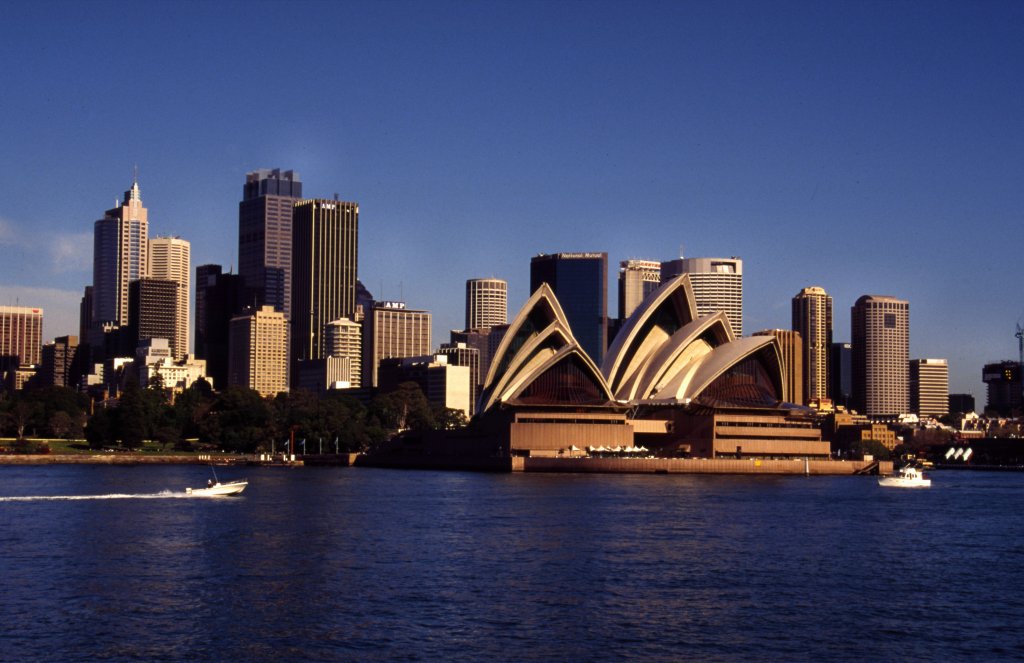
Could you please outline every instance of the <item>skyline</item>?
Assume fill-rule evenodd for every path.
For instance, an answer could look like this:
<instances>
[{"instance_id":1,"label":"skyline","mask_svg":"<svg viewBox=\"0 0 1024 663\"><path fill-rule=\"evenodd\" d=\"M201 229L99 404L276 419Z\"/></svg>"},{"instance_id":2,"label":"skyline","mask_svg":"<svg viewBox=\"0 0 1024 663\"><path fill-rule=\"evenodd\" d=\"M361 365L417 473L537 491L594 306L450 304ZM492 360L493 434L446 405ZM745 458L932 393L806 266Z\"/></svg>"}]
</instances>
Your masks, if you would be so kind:
<instances>
[{"instance_id":1,"label":"skyline","mask_svg":"<svg viewBox=\"0 0 1024 663\"><path fill-rule=\"evenodd\" d=\"M528 298L530 258L540 253L608 251L610 292L621 260L689 257L740 257L744 263L744 331L789 327L791 298L807 286L822 286L834 300L834 341L850 341L850 308L861 294L890 295L910 302L910 358L948 358L951 391L972 393L984 403L983 364L1018 356L1013 325L1024 317L1024 301L1007 286L1015 282L1024 205L1024 100L1020 88L1024 7L1013 4L727 4L711 6L650 3L636 11L616 4L272 4L162 5L47 3L12 7L0 31L0 53L23 65L0 73L8 94L0 110L5 151L0 206L0 303L44 308L44 340L77 332L78 302L91 277L92 225L131 184L135 163L152 236L178 235L192 243L192 268L210 262L238 268L238 208L246 173L261 168L294 169L302 178L304 196L350 200L360 204L360 279L377 299L399 299L433 314L435 345L463 324L465 280L492 276L507 280L510 315Z\"/></svg>"}]
</instances>

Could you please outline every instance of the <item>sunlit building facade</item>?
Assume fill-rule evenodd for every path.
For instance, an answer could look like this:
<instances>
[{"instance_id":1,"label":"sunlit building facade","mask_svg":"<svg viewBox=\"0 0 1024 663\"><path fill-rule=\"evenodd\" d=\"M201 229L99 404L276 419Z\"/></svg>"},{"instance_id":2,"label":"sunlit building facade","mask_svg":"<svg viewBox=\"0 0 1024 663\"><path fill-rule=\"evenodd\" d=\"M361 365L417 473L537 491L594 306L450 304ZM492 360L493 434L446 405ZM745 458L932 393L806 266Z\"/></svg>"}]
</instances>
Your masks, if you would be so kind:
<instances>
[{"instance_id":1,"label":"sunlit building facade","mask_svg":"<svg viewBox=\"0 0 1024 663\"><path fill-rule=\"evenodd\" d=\"M803 341L802 373L801 377L803 402L831 398L831 391L829 387L829 370L832 340L832 299L822 287L813 286L802 289L792 300L792 329L800 334Z\"/></svg>"},{"instance_id":2,"label":"sunlit building facade","mask_svg":"<svg viewBox=\"0 0 1024 663\"><path fill-rule=\"evenodd\" d=\"M888 296L866 295L859 298L851 310L852 369L853 377L853 408L869 417L890 416L909 413L909 305L907 301Z\"/></svg>"},{"instance_id":3,"label":"sunlit building facade","mask_svg":"<svg viewBox=\"0 0 1024 663\"><path fill-rule=\"evenodd\" d=\"M184 360L191 353L189 340L190 322L191 275L190 258L190 242L178 237L157 237L149 241L149 255L150 277L169 280L175 283L177 287L175 310L175 333L172 342L175 360Z\"/></svg>"},{"instance_id":4,"label":"sunlit building facade","mask_svg":"<svg viewBox=\"0 0 1024 663\"><path fill-rule=\"evenodd\" d=\"M738 338L743 335L743 261L735 256L730 258L681 258L661 263L661 281L665 282L681 274L689 274L698 314L704 316L720 311L725 312L731 325L734 336Z\"/></svg>"}]
</instances>

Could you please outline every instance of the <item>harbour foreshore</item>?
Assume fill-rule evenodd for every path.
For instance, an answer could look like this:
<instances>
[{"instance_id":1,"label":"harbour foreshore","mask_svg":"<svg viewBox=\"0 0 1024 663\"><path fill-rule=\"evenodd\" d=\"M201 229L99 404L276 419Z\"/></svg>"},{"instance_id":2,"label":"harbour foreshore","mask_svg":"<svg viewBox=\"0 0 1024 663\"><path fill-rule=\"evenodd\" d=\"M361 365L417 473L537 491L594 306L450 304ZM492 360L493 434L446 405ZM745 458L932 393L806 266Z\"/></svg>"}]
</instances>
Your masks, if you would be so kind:
<instances>
[{"instance_id":1,"label":"harbour foreshore","mask_svg":"<svg viewBox=\"0 0 1024 663\"><path fill-rule=\"evenodd\" d=\"M586 457L570 458L487 458L435 456L338 454L300 457L286 465L320 465L466 471L505 472L576 473L784 475L849 476L872 469L873 461L784 459L759 459L599 458ZM101 465L167 465L172 464L195 465L224 464L282 465L286 463L263 462L251 456L215 456L149 455L116 453L98 454L0 455L0 465L92 464ZM880 461L876 472L887 474L892 473L892 462Z\"/></svg>"}]
</instances>

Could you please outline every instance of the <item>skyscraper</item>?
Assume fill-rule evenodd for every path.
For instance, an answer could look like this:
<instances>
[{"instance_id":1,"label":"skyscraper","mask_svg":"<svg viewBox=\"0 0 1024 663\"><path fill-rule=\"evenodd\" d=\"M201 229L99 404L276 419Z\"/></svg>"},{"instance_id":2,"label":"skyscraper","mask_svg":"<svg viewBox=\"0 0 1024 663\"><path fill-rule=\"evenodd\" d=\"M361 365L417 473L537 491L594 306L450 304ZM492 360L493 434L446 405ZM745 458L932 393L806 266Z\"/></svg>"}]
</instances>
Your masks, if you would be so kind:
<instances>
[{"instance_id":1,"label":"skyscraper","mask_svg":"<svg viewBox=\"0 0 1024 663\"><path fill-rule=\"evenodd\" d=\"M466 303L465 330L477 329L490 327L507 323L507 281L495 278L480 278L466 280Z\"/></svg>"},{"instance_id":2,"label":"skyscraper","mask_svg":"<svg viewBox=\"0 0 1024 663\"><path fill-rule=\"evenodd\" d=\"M802 289L792 300L792 329L800 333L803 340L803 353L801 383L805 401L830 398L829 369L832 340L832 299L823 288L814 286Z\"/></svg>"},{"instance_id":3,"label":"skyscraper","mask_svg":"<svg viewBox=\"0 0 1024 663\"><path fill-rule=\"evenodd\" d=\"M984 411L986 415L1007 416L1017 416L1021 413L1022 403L1022 382L1021 367L1017 360L1008 360L1000 362L987 364L983 367L983 381L986 385L987 395L987 403Z\"/></svg>"},{"instance_id":4,"label":"skyscraper","mask_svg":"<svg viewBox=\"0 0 1024 663\"><path fill-rule=\"evenodd\" d=\"M357 203L334 200L312 199L296 203L293 214L292 307L292 345L291 362L324 358L323 346L324 326L332 321L353 316L356 306L356 289L359 207Z\"/></svg>"},{"instance_id":5,"label":"skyscraper","mask_svg":"<svg viewBox=\"0 0 1024 663\"><path fill-rule=\"evenodd\" d=\"M909 365L910 403L911 411L921 417L932 417L936 418L949 414L948 363L946 359L912 359Z\"/></svg>"},{"instance_id":6,"label":"skyscraper","mask_svg":"<svg viewBox=\"0 0 1024 663\"><path fill-rule=\"evenodd\" d=\"M141 341L157 338L167 339L173 357L178 355L174 344L178 328L177 317L178 283L167 279L143 278L132 281L129 288L130 298L128 332L128 346L121 351L128 349L133 356Z\"/></svg>"},{"instance_id":7,"label":"skyscraper","mask_svg":"<svg viewBox=\"0 0 1024 663\"><path fill-rule=\"evenodd\" d=\"M235 316L230 323L230 348L228 385L250 387L265 397L272 397L279 393L288 391L288 323L283 313L276 311L270 306L263 306L260 310Z\"/></svg>"},{"instance_id":8,"label":"skyscraper","mask_svg":"<svg viewBox=\"0 0 1024 663\"><path fill-rule=\"evenodd\" d=\"M835 405L847 406L851 404L853 386L852 369L852 347L850 343L834 342L831 347L829 369L829 377L831 397Z\"/></svg>"},{"instance_id":9,"label":"skyscraper","mask_svg":"<svg viewBox=\"0 0 1024 663\"><path fill-rule=\"evenodd\" d=\"M362 387L378 387L378 370L381 360L391 358L402 358L427 355L431 353L431 314L426 311L407 309L404 302L384 302L375 302L364 320L363 347L363 368Z\"/></svg>"},{"instance_id":10,"label":"skyscraper","mask_svg":"<svg viewBox=\"0 0 1024 663\"><path fill-rule=\"evenodd\" d=\"M866 295L859 298L851 310L853 393L854 408L869 417L909 413L909 303L889 296Z\"/></svg>"},{"instance_id":11,"label":"skyscraper","mask_svg":"<svg viewBox=\"0 0 1024 663\"><path fill-rule=\"evenodd\" d=\"M228 384L229 356L229 332L231 319L242 312L244 290L241 277L236 274L224 274L220 265L200 265L196 270L195 315L195 356L207 362L207 375L213 379L213 383L218 390Z\"/></svg>"},{"instance_id":12,"label":"skyscraper","mask_svg":"<svg viewBox=\"0 0 1024 663\"><path fill-rule=\"evenodd\" d=\"M535 292L544 282L550 286L562 307L574 336L584 350L597 365L601 364L607 349L607 252L541 254L531 258L530 273L530 292Z\"/></svg>"},{"instance_id":13,"label":"skyscraper","mask_svg":"<svg viewBox=\"0 0 1024 663\"><path fill-rule=\"evenodd\" d=\"M20 366L37 365L41 362L43 310L39 308L10 306L0 306L0 371L16 369Z\"/></svg>"},{"instance_id":14,"label":"skyscraper","mask_svg":"<svg viewBox=\"0 0 1024 663\"><path fill-rule=\"evenodd\" d=\"M77 388L80 378L85 371L83 357L78 354L79 341L77 336L70 335L56 338L53 343L46 343L42 348L41 367L37 374L41 385Z\"/></svg>"},{"instance_id":15,"label":"skyscraper","mask_svg":"<svg viewBox=\"0 0 1024 663\"><path fill-rule=\"evenodd\" d=\"M123 204L106 212L103 218L94 223L93 306L92 320L94 325L110 323L120 326L128 324L129 282L148 275L148 211L142 204L138 182L134 181L131 188L125 192Z\"/></svg>"},{"instance_id":16,"label":"skyscraper","mask_svg":"<svg viewBox=\"0 0 1024 663\"><path fill-rule=\"evenodd\" d=\"M781 353L782 365L785 371L786 397L789 403L800 404L805 402L802 379L803 371L804 344L801 335L798 331L780 329L756 331L752 336L774 336L778 341Z\"/></svg>"},{"instance_id":17,"label":"skyscraper","mask_svg":"<svg viewBox=\"0 0 1024 663\"><path fill-rule=\"evenodd\" d=\"M736 257L730 258L681 258L661 263L661 278L662 282L684 273L689 275L697 307L698 315L702 317L720 311L726 312L735 337L742 336L743 321L742 316L742 260Z\"/></svg>"},{"instance_id":18,"label":"skyscraper","mask_svg":"<svg viewBox=\"0 0 1024 663\"><path fill-rule=\"evenodd\" d=\"M265 304L283 312L290 320L291 308L292 214L294 205L302 196L302 184L298 174L293 171L261 169L247 173L242 200L239 204L239 272L250 294L246 299L247 303L258 307Z\"/></svg>"},{"instance_id":19,"label":"skyscraper","mask_svg":"<svg viewBox=\"0 0 1024 663\"><path fill-rule=\"evenodd\" d=\"M324 351L328 362L328 383L347 382L350 388L359 388L362 383L362 325L350 319L340 319L328 323L325 327Z\"/></svg>"},{"instance_id":20,"label":"skyscraper","mask_svg":"<svg viewBox=\"0 0 1024 663\"><path fill-rule=\"evenodd\" d=\"M649 293L657 289L660 284L660 273L661 265L658 261L638 260L628 260L620 262L618 278L618 320L626 320Z\"/></svg>"},{"instance_id":21,"label":"skyscraper","mask_svg":"<svg viewBox=\"0 0 1024 663\"><path fill-rule=\"evenodd\" d=\"M174 338L169 339L174 350L174 360L183 360L190 352L189 338L191 289L190 282L190 242L176 237L158 237L149 241L150 261L150 275L154 278L173 281L177 286L175 313L176 326Z\"/></svg>"}]
</instances>

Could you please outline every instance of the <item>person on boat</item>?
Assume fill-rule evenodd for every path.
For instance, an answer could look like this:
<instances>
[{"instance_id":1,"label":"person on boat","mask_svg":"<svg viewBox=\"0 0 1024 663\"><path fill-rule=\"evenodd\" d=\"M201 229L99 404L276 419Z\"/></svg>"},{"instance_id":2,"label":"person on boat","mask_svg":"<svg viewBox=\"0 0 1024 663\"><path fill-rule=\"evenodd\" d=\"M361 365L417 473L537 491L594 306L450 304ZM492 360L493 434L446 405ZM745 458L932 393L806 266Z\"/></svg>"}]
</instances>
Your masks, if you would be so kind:
<instances>
[{"instance_id":1,"label":"person on boat","mask_svg":"<svg viewBox=\"0 0 1024 663\"><path fill-rule=\"evenodd\" d=\"M214 481L211 477L211 479L208 479L207 487L211 489L214 485Z\"/></svg>"}]
</instances>

